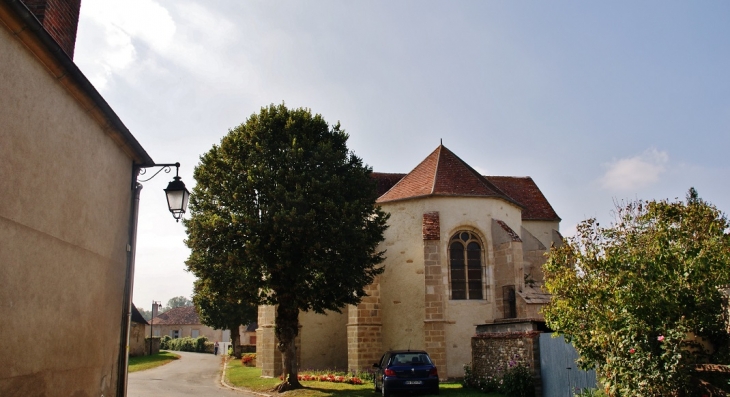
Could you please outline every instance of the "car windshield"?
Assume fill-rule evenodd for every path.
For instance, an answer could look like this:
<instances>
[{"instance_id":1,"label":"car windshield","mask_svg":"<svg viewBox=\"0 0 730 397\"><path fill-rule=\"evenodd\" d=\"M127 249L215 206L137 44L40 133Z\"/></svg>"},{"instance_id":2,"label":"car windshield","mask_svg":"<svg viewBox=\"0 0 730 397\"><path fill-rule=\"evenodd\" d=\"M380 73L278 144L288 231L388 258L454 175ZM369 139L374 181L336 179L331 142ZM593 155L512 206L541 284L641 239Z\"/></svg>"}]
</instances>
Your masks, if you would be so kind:
<instances>
[{"instance_id":1,"label":"car windshield","mask_svg":"<svg viewBox=\"0 0 730 397\"><path fill-rule=\"evenodd\" d=\"M411 365L415 366L422 365L431 365L431 361L428 355L424 353L399 353L394 355L390 365Z\"/></svg>"}]
</instances>

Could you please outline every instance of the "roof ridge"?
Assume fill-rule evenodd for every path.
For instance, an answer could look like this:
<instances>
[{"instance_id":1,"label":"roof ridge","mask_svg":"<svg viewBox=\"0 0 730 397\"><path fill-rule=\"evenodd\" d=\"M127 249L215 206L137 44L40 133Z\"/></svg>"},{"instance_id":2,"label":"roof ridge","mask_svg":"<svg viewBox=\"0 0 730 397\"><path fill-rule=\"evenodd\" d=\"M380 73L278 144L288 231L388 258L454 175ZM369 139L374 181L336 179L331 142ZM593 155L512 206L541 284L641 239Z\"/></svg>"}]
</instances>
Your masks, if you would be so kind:
<instances>
[{"instance_id":1,"label":"roof ridge","mask_svg":"<svg viewBox=\"0 0 730 397\"><path fill-rule=\"evenodd\" d=\"M438 181L438 176L440 165L440 161L442 149L446 148L442 145L442 142L436 150L438 151L438 152L436 160L436 166L434 172L432 181L430 194L432 195L435 193L436 183L437 179Z\"/></svg>"}]
</instances>

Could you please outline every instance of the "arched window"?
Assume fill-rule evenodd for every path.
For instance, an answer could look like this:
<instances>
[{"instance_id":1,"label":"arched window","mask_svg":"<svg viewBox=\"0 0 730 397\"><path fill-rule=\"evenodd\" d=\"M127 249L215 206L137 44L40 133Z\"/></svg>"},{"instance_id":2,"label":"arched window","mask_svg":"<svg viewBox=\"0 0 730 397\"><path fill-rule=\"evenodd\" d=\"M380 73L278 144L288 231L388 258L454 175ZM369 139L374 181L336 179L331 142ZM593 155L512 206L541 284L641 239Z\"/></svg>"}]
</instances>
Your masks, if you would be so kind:
<instances>
[{"instance_id":1,"label":"arched window","mask_svg":"<svg viewBox=\"0 0 730 397\"><path fill-rule=\"evenodd\" d=\"M455 234L450 240L449 245L451 288L451 299L459 300L468 299L480 300L483 299L482 278L483 273L481 261L482 255L481 243L476 235L470 232L462 231Z\"/></svg>"}]
</instances>

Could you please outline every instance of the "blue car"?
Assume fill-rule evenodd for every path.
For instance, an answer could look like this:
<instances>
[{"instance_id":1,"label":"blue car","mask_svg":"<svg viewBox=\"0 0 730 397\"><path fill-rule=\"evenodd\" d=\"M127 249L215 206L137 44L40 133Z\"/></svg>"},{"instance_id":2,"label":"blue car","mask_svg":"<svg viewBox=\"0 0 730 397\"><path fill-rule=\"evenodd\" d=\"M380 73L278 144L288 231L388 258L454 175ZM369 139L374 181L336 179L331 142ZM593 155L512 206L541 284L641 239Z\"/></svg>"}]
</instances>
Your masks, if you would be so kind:
<instances>
[{"instance_id":1,"label":"blue car","mask_svg":"<svg viewBox=\"0 0 730 397\"><path fill-rule=\"evenodd\" d=\"M420 392L430 394L439 394L439 378L437 369L431 360L427 352L418 350L399 350L386 352L381 358L379 363L372 364L376 371L374 382L375 392L381 392L383 397L388 397L391 393Z\"/></svg>"}]
</instances>

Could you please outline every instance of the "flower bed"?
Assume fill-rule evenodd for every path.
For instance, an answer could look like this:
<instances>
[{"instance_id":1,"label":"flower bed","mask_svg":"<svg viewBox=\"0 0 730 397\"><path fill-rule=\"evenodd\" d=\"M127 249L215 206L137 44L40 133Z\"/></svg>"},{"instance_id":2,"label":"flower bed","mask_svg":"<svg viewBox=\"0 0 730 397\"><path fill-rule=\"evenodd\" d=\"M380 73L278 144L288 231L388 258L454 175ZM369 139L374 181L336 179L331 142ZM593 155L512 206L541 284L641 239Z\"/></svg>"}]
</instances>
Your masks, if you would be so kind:
<instances>
[{"instance_id":1,"label":"flower bed","mask_svg":"<svg viewBox=\"0 0 730 397\"><path fill-rule=\"evenodd\" d=\"M241 359L242 364L245 366L255 366L256 362L256 354L254 353L247 353L249 354L244 354Z\"/></svg>"},{"instance_id":2,"label":"flower bed","mask_svg":"<svg viewBox=\"0 0 730 397\"><path fill-rule=\"evenodd\" d=\"M361 385L364 383L363 380L358 377L345 376L330 374L317 375L304 373L305 374L298 374L298 381L314 381L325 382L342 383L346 383L356 385ZM283 380L283 376L279 376L280 380Z\"/></svg>"}]
</instances>

